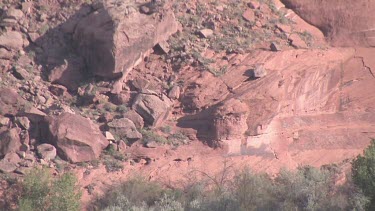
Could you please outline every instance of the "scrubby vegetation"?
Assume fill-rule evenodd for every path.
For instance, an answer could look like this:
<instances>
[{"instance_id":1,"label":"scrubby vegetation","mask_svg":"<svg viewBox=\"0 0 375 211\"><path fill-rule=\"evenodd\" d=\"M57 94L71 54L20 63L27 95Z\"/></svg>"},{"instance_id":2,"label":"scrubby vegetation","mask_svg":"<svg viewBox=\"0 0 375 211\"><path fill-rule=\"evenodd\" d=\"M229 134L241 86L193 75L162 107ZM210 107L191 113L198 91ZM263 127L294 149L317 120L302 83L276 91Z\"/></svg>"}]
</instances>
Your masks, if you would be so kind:
<instances>
[{"instance_id":1,"label":"scrubby vegetation","mask_svg":"<svg viewBox=\"0 0 375 211\"><path fill-rule=\"evenodd\" d=\"M339 167L335 165L324 166L319 169L309 166L301 167L294 171L283 169L276 175L272 177L268 174L254 173L249 168L230 176L229 171L230 167L224 165L223 171L217 175L213 175L203 172L193 172L203 175L202 179L179 189L171 189L154 182L147 181L141 177L135 177L123 183L119 184L93 203L91 209L96 210L114 211L121 210L148 210L152 211L160 210L167 211L190 210L194 211L207 210L223 211L228 210L334 210L374 210L374 189L375 139L370 146L365 150L363 155L358 156L352 163L352 178L349 174L344 184L337 184L338 179ZM80 209L80 198L81 194L76 184L76 178L69 172L53 178L47 168L34 169L27 174L22 182L11 180L13 184L18 184L18 210L74 211Z\"/></svg>"},{"instance_id":2,"label":"scrubby vegetation","mask_svg":"<svg viewBox=\"0 0 375 211\"><path fill-rule=\"evenodd\" d=\"M274 179L266 174L256 174L247 169L240 172L235 176L233 180L223 180L217 181L211 177L207 181L191 185L184 189L166 189L155 183L149 182L142 179L133 179L128 181L111 191L97 202L97 209L109 211L120 210L213 210L217 211L224 210L330 210L365 210L368 203L367 197L362 194L350 181L344 184L339 186L335 184L335 179L334 168L329 168L325 167L318 169L311 167L302 167L295 171L282 170Z\"/></svg>"},{"instance_id":3,"label":"scrubby vegetation","mask_svg":"<svg viewBox=\"0 0 375 211\"><path fill-rule=\"evenodd\" d=\"M23 191L19 201L19 210L22 211L76 211L80 210L80 198L81 194L79 191L78 186L76 186L76 179L74 175L70 173L66 173L57 178L52 178L50 172L47 171L49 170L44 168L42 169L35 169L26 175L25 174L25 179L22 184Z\"/></svg>"}]
</instances>

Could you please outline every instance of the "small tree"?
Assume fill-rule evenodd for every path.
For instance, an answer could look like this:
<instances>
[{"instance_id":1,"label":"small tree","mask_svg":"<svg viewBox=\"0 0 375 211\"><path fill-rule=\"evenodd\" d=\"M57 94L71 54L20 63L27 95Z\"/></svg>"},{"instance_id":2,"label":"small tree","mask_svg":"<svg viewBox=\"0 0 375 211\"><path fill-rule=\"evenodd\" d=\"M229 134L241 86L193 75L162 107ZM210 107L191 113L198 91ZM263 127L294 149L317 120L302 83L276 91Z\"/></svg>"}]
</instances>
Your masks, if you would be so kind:
<instances>
[{"instance_id":1,"label":"small tree","mask_svg":"<svg viewBox=\"0 0 375 211\"><path fill-rule=\"evenodd\" d=\"M366 149L364 151L363 155L358 155L356 159L353 160L352 165L353 182L357 185L370 200L369 210L374 210L375 208L375 140L374 138L371 142L370 146Z\"/></svg>"}]
</instances>

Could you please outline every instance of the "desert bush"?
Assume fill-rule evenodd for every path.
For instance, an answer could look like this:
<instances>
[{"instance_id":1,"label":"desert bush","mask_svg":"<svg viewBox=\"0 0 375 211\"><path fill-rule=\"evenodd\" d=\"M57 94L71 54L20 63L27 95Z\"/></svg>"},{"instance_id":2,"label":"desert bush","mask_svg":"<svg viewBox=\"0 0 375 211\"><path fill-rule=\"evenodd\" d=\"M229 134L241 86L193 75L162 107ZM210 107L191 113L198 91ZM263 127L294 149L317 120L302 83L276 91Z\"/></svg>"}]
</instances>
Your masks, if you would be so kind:
<instances>
[{"instance_id":1,"label":"desert bush","mask_svg":"<svg viewBox=\"0 0 375 211\"><path fill-rule=\"evenodd\" d=\"M66 173L55 179L51 177L51 176L47 169L43 168L44 169L34 169L27 174L22 184L23 190L19 203L19 211L41 211L39 210L47 211L69 211L80 210L80 198L81 194L76 184L76 179L74 175L70 173Z\"/></svg>"}]
</instances>

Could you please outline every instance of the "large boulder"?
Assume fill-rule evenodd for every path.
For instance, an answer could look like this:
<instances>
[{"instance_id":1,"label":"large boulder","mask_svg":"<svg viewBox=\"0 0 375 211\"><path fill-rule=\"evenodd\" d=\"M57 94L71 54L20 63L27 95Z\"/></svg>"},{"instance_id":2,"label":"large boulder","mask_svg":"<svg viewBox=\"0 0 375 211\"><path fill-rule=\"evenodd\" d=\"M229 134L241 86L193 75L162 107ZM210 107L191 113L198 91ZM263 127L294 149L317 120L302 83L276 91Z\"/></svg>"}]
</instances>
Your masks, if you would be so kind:
<instances>
[{"instance_id":1,"label":"large boulder","mask_svg":"<svg viewBox=\"0 0 375 211\"><path fill-rule=\"evenodd\" d=\"M56 157L57 153L56 149L53 145L49 144L42 144L38 146L37 147L37 151L39 155L42 159L48 160L52 160Z\"/></svg>"},{"instance_id":2,"label":"large boulder","mask_svg":"<svg viewBox=\"0 0 375 211\"><path fill-rule=\"evenodd\" d=\"M178 24L172 11L167 9L160 5L154 5L159 8L157 12L153 14L143 14L139 12L140 5L131 1L127 1L101 0L94 6L95 10L87 16L79 21L75 29L73 37L80 53L84 58L89 70L90 70L96 75L108 78L114 78L120 76L130 70L145 57L156 44L167 39L172 34L176 32L178 28Z\"/></svg>"},{"instance_id":3,"label":"large boulder","mask_svg":"<svg viewBox=\"0 0 375 211\"><path fill-rule=\"evenodd\" d=\"M25 103L25 102L18 94L14 89L6 88L2 88L4 89L0 89L0 115L7 115L11 114L13 115L17 113Z\"/></svg>"},{"instance_id":4,"label":"large boulder","mask_svg":"<svg viewBox=\"0 0 375 211\"><path fill-rule=\"evenodd\" d=\"M0 36L0 46L5 48L9 50L18 50L22 48L23 46L23 38L21 33L16 31L9 31L1 35Z\"/></svg>"},{"instance_id":5,"label":"large boulder","mask_svg":"<svg viewBox=\"0 0 375 211\"><path fill-rule=\"evenodd\" d=\"M9 153L19 151L21 146L22 146L21 140L19 135L21 131L19 128L12 128L0 134L0 157L2 157Z\"/></svg>"},{"instance_id":6,"label":"large boulder","mask_svg":"<svg viewBox=\"0 0 375 211\"><path fill-rule=\"evenodd\" d=\"M281 0L284 4L296 12L300 16L309 23L319 28L334 46L353 46L358 45L375 47L375 16L373 12L375 8L375 1L361 0L354 1L350 0L331 1L327 0L324 1L320 0Z\"/></svg>"},{"instance_id":7,"label":"large boulder","mask_svg":"<svg viewBox=\"0 0 375 211\"><path fill-rule=\"evenodd\" d=\"M4 89L0 89L0 115L22 116L26 117L32 122L38 122L42 120L46 114L32 106L29 101L24 100L14 89L6 88L2 88Z\"/></svg>"},{"instance_id":8,"label":"large boulder","mask_svg":"<svg viewBox=\"0 0 375 211\"><path fill-rule=\"evenodd\" d=\"M110 130L113 134L115 134L121 138L124 138L132 142L136 141L142 138L142 134L141 133L137 131L135 124L130 120L126 118L122 118L120 119L116 119L111 122L110 122L107 124Z\"/></svg>"},{"instance_id":9,"label":"large boulder","mask_svg":"<svg viewBox=\"0 0 375 211\"><path fill-rule=\"evenodd\" d=\"M64 86L69 89L68 90L72 91L76 91L82 81L83 79L84 81L84 76L82 72L80 70L84 67L82 59L78 58L71 58L67 60L64 60L64 64L62 64L53 68L50 72L48 76L49 81L53 83L59 84Z\"/></svg>"},{"instance_id":10,"label":"large boulder","mask_svg":"<svg viewBox=\"0 0 375 211\"><path fill-rule=\"evenodd\" d=\"M48 128L47 134L45 134L45 140L47 140L56 147L58 155L64 159L68 160L74 163L81 162L89 161L98 158L102 150L107 147L109 143L106 139L102 134L98 126L88 119L81 116L69 113L64 113L54 118L50 117L47 117L45 122Z\"/></svg>"},{"instance_id":11,"label":"large boulder","mask_svg":"<svg viewBox=\"0 0 375 211\"><path fill-rule=\"evenodd\" d=\"M139 114L143 117L144 121L147 125L156 126L160 125L162 121L166 119L168 116L172 104L170 100L166 96L162 96L162 98L152 94L139 94L136 98L132 107Z\"/></svg>"},{"instance_id":12,"label":"large boulder","mask_svg":"<svg viewBox=\"0 0 375 211\"><path fill-rule=\"evenodd\" d=\"M142 129L144 126L144 121L142 117L136 112L133 110L129 110L131 111L127 111L124 115L123 113L123 117L128 119L132 121L135 124L136 128Z\"/></svg>"},{"instance_id":13,"label":"large boulder","mask_svg":"<svg viewBox=\"0 0 375 211\"><path fill-rule=\"evenodd\" d=\"M228 140L239 139L243 138L245 133L248 129L247 123L247 119L249 111L249 109L247 105L239 100L235 99L231 99L221 104L215 111L214 114L214 122L213 120L215 131L215 136L216 140Z\"/></svg>"},{"instance_id":14,"label":"large boulder","mask_svg":"<svg viewBox=\"0 0 375 211\"><path fill-rule=\"evenodd\" d=\"M1 160L0 161L0 172L5 173L11 173L15 171L19 165L18 163L22 161L21 160L17 153L9 153Z\"/></svg>"}]
</instances>

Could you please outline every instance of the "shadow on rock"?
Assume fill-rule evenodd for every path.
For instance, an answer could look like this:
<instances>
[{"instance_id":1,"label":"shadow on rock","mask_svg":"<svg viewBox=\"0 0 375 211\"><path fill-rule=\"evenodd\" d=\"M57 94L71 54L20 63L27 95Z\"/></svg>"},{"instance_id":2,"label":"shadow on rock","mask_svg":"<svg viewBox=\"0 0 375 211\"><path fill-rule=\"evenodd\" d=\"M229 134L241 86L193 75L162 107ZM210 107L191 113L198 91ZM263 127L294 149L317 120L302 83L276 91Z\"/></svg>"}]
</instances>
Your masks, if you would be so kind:
<instances>
[{"instance_id":1,"label":"shadow on rock","mask_svg":"<svg viewBox=\"0 0 375 211\"><path fill-rule=\"evenodd\" d=\"M26 52L35 54L35 62L42 67L41 77L45 80L47 80L53 83L63 85L70 91L75 92L82 82L90 78L90 74L87 70L86 65L82 57L78 54L77 49L73 46L76 46L72 36L76 25L81 19L89 14L94 9L88 5L82 5L78 11L67 20L53 28L48 29L44 34L38 37L37 33L29 33L28 38L31 44L26 48Z\"/></svg>"},{"instance_id":2,"label":"shadow on rock","mask_svg":"<svg viewBox=\"0 0 375 211\"><path fill-rule=\"evenodd\" d=\"M195 114L189 115L184 116L178 119L178 121L177 126L183 128L191 128L197 131L197 135L196 136L198 140L210 146L211 147L217 147L219 146L217 142L215 140L215 128L213 124L213 114L216 107L217 106L213 106L209 108L201 111Z\"/></svg>"}]
</instances>

